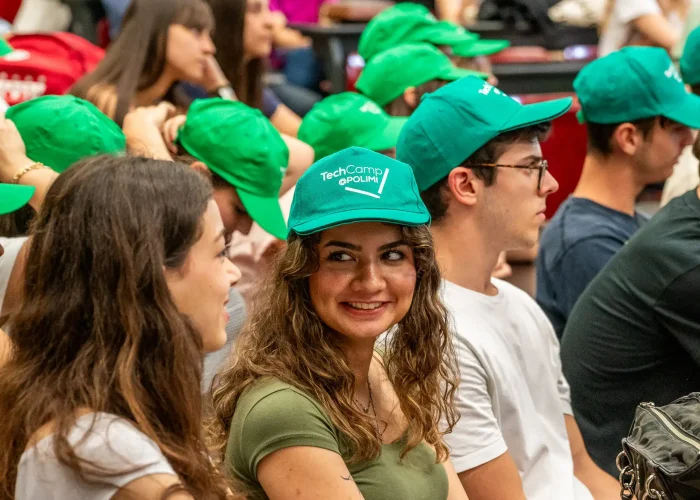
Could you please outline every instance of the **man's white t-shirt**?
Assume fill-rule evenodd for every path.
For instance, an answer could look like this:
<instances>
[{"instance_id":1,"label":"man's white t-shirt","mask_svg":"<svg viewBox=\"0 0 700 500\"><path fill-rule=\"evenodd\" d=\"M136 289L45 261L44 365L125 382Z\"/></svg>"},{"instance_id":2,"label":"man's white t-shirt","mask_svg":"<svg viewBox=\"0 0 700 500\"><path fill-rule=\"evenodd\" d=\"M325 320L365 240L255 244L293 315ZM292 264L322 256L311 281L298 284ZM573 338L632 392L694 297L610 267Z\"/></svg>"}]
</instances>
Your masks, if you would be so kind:
<instances>
[{"instance_id":1,"label":"man's white t-shirt","mask_svg":"<svg viewBox=\"0 0 700 500\"><path fill-rule=\"evenodd\" d=\"M451 314L461 379L455 400L462 417L451 433L443 437L451 450L451 458L458 473L475 468L509 452L518 468L527 500L592 500L591 492L574 476L572 457L563 414L572 414L569 386L562 373L558 341L550 322L534 300L523 291L504 281L493 279L492 283L498 290L498 295L490 296L460 287L448 281L443 281L443 299Z\"/></svg>"},{"instance_id":2,"label":"man's white t-shirt","mask_svg":"<svg viewBox=\"0 0 700 500\"><path fill-rule=\"evenodd\" d=\"M634 28L631 22L645 15L662 14L661 8L656 0L614 0L614 6L609 20L600 38L598 56L602 57L625 46L639 42L639 35ZM676 13L672 13L667 19L672 26L678 30L679 36L682 32L684 24L680 16Z\"/></svg>"}]
</instances>

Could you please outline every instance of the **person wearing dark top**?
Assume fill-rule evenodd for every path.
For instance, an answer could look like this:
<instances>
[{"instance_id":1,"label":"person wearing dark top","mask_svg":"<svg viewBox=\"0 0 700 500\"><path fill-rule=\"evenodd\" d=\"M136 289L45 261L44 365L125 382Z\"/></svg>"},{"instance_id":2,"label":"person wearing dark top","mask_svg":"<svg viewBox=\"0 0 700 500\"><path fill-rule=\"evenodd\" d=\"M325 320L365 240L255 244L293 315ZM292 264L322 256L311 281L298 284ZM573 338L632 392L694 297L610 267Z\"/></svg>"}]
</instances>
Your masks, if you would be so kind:
<instances>
[{"instance_id":1,"label":"person wearing dark top","mask_svg":"<svg viewBox=\"0 0 700 500\"><path fill-rule=\"evenodd\" d=\"M612 473L616 471L615 458L621 450L621 439L627 435L637 405L642 402L653 402L657 405L663 405L700 388L700 252L700 190L695 189L672 201L638 232L593 281L572 311L563 336L561 354L564 372L570 383L573 407L590 455L602 468ZM699 105L693 104L692 113L700 113Z\"/></svg>"},{"instance_id":2,"label":"person wearing dark top","mask_svg":"<svg viewBox=\"0 0 700 500\"><path fill-rule=\"evenodd\" d=\"M576 301L591 281L647 219L635 210L636 199L646 185L661 182L670 176L685 147L693 142L692 128L700 128L700 117L682 113L688 95L668 55L663 49L644 47L629 47L588 64L575 79L574 86L582 107L580 119L587 123L588 149L579 182L571 197L562 204L542 235L536 265L536 299L549 318L560 338Z\"/></svg>"}]
</instances>

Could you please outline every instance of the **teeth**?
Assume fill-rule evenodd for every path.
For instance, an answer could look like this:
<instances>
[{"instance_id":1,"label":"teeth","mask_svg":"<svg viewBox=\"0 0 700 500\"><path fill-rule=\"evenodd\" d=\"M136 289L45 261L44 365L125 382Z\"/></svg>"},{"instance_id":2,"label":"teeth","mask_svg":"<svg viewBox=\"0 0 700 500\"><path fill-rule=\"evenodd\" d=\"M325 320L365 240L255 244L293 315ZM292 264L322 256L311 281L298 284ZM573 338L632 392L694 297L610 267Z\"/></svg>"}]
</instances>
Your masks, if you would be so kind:
<instances>
[{"instance_id":1,"label":"teeth","mask_svg":"<svg viewBox=\"0 0 700 500\"><path fill-rule=\"evenodd\" d=\"M347 303L352 307L358 309L367 310L371 310L379 308L382 304L381 302L370 303L350 302L351 303Z\"/></svg>"}]
</instances>

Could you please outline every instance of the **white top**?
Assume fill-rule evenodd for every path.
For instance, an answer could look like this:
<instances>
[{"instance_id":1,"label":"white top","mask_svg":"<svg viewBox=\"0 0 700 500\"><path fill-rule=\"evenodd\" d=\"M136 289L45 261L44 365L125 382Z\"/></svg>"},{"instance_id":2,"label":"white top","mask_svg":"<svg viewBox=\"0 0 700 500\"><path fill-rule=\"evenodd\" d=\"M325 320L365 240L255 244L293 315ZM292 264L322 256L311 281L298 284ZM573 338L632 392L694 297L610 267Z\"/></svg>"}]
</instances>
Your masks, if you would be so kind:
<instances>
[{"instance_id":1,"label":"white top","mask_svg":"<svg viewBox=\"0 0 700 500\"><path fill-rule=\"evenodd\" d=\"M98 466L113 472L117 475L106 477L86 469L86 478L104 481L110 484L89 484L81 480L75 472L59 463L53 452L53 435L47 436L22 454L19 464L15 493L16 500L60 500L64 499L87 500L109 500L122 487L141 477L156 474L165 474L176 475L173 469L156 444L128 421L114 415L105 413L89 413L78 418L74 427L68 435L68 440L74 447L80 442L76 449L78 456ZM87 432L94 418L94 424L89 434Z\"/></svg>"},{"instance_id":2,"label":"white top","mask_svg":"<svg viewBox=\"0 0 700 500\"><path fill-rule=\"evenodd\" d=\"M692 146L686 147L674 168L673 174L665 182L661 200L661 208L674 198L684 194L688 191L696 188L700 182L699 163L697 158L693 155Z\"/></svg>"},{"instance_id":3,"label":"white top","mask_svg":"<svg viewBox=\"0 0 700 500\"><path fill-rule=\"evenodd\" d=\"M603 57L614 51L638 41L639 35L630 23L635 20L645 15L654 14L662 14L661 8L656 0L614 0L614 7L611 16L605 29L601 35L599 43L599 57ZM677 13L672 13L667 19L672 26L676 28L679 34L683 31L683 21Z\"/></svg>"},{"instance_id":4,"label":"white top","mask_svg":"<svg viewBox=\"0 0 700 500\"><path fill-rule=\"evenodd\" d=\"M533 299L523 291L504 281L491 279L498 292L497 296L489 296L460 287L447 281L443 282L443 299L451 313L461 379L455 400L462 417L451 433L443 437L451 449L451 457L457 472L463 472L491 461L508 451L518 467L527 500L593 500L588 490L573 474L573 463L563 414L572 414L569 386L562 373L558 341L549 320Z\"/></svg>"},{"instance_id":5,"label":"white top","mask_svg":"<svg viewBox=\"0 0 700 500\"><path fill-rule=\"evenodd\" d=\"M4 253L0 257L0 314L2 310L2 306L10 278L13 268L23 244L27 241L27 237L20 237L14 238L0 237L0 244L4 249Z\"/></svg>"}]
</instances>

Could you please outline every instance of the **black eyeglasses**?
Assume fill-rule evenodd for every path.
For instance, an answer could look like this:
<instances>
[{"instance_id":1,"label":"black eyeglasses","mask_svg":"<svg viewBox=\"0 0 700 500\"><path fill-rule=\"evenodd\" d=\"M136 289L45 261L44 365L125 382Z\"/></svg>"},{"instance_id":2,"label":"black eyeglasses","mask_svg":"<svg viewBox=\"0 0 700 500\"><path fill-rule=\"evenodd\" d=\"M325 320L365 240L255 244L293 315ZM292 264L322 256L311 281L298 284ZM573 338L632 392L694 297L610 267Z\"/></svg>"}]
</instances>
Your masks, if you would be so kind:
<instances>
[{"instance_id":1,"label":"black eyeglasses","mask_svg":"<svg viewBox=\"0 0 700 500\"><path fill-rule=\"evenodd\" d=\"M469 167L479 167L502 168L511 168L533 170L539 170L538 185L537 183L538 192L542 187L542 182L545 175L548 169L548 165L547 160L543 160L537 164L529 165L516 165L494 164L468 164L464 166Z\"/></svg>"}]
</instances>

